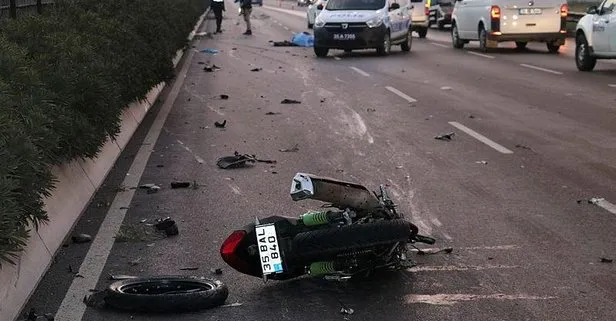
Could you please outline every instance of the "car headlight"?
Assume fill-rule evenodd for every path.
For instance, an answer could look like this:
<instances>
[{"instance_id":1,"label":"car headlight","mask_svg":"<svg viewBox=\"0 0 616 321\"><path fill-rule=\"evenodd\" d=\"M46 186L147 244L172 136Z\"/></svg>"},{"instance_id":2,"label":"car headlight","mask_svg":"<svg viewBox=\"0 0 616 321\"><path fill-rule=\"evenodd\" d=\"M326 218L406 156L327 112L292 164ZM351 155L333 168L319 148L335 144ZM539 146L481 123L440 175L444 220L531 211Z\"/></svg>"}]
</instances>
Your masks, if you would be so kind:
<instances>
[{"instance_id":1,"label":"car headlight","mask_svg":"<svg viewBox=\"0 0 616 321\"><path fill-rule=\"evenodd\" d=\"M383 18L379 16L376 17L367 21L366 23L369 28L374 28L380 26L383 22Z\"/></svg>"},{"instance_id":2,"label":"car headlight","mask_svg":"<svg viewBox=\"0 0 616 321\"><path fill-rule=\"evenodd\" d=\"M325 25L325 21L324 21L318 17L315 20L314 27L315 27L319 28L324 26Z\"/></svg>"}]
</instances>

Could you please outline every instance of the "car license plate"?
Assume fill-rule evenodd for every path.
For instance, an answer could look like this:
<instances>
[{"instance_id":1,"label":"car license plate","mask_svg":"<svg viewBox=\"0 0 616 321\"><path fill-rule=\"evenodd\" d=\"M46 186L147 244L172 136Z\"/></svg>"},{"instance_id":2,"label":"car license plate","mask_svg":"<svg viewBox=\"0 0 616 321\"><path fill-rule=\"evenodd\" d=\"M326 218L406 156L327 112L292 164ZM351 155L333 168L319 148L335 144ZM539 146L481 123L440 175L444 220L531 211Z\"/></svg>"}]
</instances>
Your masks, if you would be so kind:
<instances>
[{"instance_id":1,"label":"car license plate","mask_svg":"<svg viewBox=\"0 0 616 321\"><path fill-rule=\"evenodd\" d=\"M283 272L282 261L281 255L277 238L276 227L272 224L256 226L257 242L260 255L263 274L264 275Z\"/></svg>"},{"instance_id":2,"label":"car license plate","mask_svg":"<svg viewBox=\"0 0 616 321\"><path fill-rule=\"evenodd\" d=\"M333 36L334 40L354 40L356 39L356 35L354 34L334 34Z\"/></svg>"},{"instance_id":3,"label":"car license plate","mask_svg":"<svg viewBox=\"0 0 616 321\"><path fill-rule=\"evenodd\" d=\"M523 8L519 9L519 14L522 15L538 15L542 14L542 9L538 8Z\"/></svg>"}]
</instances>

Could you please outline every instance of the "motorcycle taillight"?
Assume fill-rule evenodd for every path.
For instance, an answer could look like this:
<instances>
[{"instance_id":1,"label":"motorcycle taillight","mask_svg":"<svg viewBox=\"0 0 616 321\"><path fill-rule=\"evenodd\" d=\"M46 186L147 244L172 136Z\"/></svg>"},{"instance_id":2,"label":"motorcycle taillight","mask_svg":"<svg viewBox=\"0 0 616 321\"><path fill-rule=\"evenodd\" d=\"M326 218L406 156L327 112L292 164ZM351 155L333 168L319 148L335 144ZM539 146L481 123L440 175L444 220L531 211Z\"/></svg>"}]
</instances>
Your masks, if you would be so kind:
<instances>
[{"instance_id":1,"label":"motorcycle taillight","mask_svg":"<svg viewBox=\"0 0 616 321\"><path fill-rule=\"evenodd\" d=\"M221 247L220 252L223 260L229 265L238 271L243 273L247 273L251 270L249 264L237 255L238 246L243 240L247 233L243 230L239 230L233 232L223 243Z\"/></svg>"}]
</instances>

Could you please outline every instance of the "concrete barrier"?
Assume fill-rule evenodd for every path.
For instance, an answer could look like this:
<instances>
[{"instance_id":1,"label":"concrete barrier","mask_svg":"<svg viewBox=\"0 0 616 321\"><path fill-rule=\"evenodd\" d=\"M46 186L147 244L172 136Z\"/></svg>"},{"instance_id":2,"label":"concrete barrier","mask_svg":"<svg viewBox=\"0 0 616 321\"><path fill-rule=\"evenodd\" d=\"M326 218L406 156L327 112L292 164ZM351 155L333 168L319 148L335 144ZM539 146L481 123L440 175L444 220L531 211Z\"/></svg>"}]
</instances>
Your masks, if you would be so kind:
<instances>
[{"instance_id":1,"label":"concrete barrier","mask_svg":"<svg viewBox=\"0 0 616 321\"><path fill-rule=\"evenodd\" d=\"M144 102L135 102L125 109L122 118L121 132L115 140L108 140L96 159L78 160L53 168L53 172L59 181L51 196L45 200L45 207L50 219L49 224L41 226L38 230L31 228L31 236L24 251L17 260L15 265L4 264L0 272L0 320L4 321L15 320L51 264L53 258L65 239L89 204L94 195L105 179L121 153L148 112L157 99L166 84L163 82L149 91ZM192 40L196 32L203 22L207 12L201 15L194 29L187 39ZM173 62L176 67L184 53L180 49Z\"/></svg>"}]
</instances>

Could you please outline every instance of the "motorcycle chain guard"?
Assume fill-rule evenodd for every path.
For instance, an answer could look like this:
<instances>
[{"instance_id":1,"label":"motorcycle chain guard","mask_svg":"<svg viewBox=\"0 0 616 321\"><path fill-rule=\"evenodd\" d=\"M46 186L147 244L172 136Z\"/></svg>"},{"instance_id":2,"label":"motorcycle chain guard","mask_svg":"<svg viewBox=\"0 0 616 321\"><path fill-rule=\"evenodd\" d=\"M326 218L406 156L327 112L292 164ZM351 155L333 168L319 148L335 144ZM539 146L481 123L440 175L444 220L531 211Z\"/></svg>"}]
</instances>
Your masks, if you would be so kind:
<instances>
[{"instance_id":1,"label":"motorcycle chain guard","mask_svg":"<svg viewBox=\"0 0 616 321\"><path fill-rule=\"evenodd\" d=\"M295 201L310 199L318 200L323 202L330 203L335 207L341 209L350 209L358 212L371 211L382 208L378 198L365 187L359 184L303 173L297 173L293 179L290 192L291 198Z\"/></svg>"}]
</instances>

